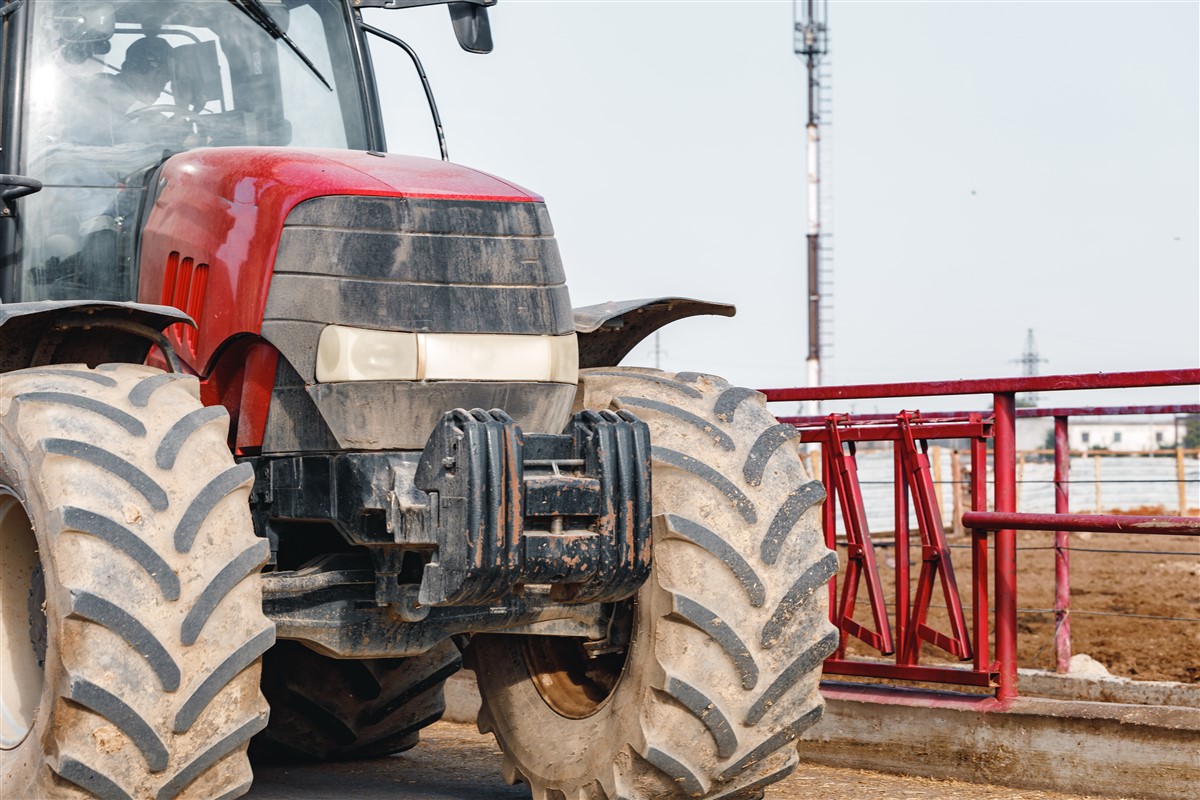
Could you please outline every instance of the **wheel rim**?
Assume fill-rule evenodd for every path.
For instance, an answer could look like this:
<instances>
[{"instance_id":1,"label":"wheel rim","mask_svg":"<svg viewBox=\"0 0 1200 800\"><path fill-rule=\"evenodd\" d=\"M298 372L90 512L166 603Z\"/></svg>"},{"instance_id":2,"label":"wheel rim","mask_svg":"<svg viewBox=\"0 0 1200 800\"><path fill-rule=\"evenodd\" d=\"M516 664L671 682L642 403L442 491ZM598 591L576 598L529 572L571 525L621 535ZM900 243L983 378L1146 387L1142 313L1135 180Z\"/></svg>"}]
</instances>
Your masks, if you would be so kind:
<instances>
[{"instance_id":1,"label":"wheel rim","mask_svg":"<svg viewBox=\"0 0 1200 800\"><path fill-rule=\"evenodd\" d=\"M0 749L11 750L25 740L33 726L43 687L43 666L35 647L35 641L45 641L45 617L41 602L31 603L29 599L44 595L36 537L29 517L20 501L9 488L0 485Z\"/></svg>"},{"instance_id":2,"label":"wheel rim","mask_svg":"<svg viewBox=\"0 0 1200 800\"><path fill-rule=\"evenodd\" d=\"M572 719L583 719L596 713L604 706L615 691L624 672L633 639L633 614L630 614L628 639L629 645L619 652L590 657L581 639L550 636L524 636L522 647L524 658L532 683L549 707L561 716Z\"/></svg>"}]
</instances>

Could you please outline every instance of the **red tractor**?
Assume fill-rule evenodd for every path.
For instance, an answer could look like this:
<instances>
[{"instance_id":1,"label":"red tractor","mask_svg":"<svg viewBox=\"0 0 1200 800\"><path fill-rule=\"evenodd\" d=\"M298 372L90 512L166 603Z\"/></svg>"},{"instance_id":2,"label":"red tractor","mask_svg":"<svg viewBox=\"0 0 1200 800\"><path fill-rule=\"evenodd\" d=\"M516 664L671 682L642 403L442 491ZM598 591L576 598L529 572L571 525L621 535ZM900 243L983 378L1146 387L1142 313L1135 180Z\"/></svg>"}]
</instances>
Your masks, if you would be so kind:
<instances>
[{"instance_id":1,"label":"red tractor","mask_svg":"<svg viewBox=\"0 0 1200 800\"><path fill-rule=\"evenodd\" d=\"M572 309L547 209L538 195L452 162L387 154L368 43L412 49L362 19L362 9L431 5L443 0L6 0L3 13L0 271L0 542L3 546L0 759L5 797L234 798L251 785L250 758L346 759L402 752L443 712L442 684L464 663L475 672L484 702L479 724L504 750L503 778L528 783L535 798L754 798L796 765L796 737L822 715L818 673L839 639L827 619L827 583L838 563L818 532L822 489L803 469L792 428L776 423L759 394L708 375L616 366L639 341L669 321L697 313L732 315L731 307L670 297ZM485 0L448 3L455 32L467 51L491 50Z\"/></svg>"}]
</instances>

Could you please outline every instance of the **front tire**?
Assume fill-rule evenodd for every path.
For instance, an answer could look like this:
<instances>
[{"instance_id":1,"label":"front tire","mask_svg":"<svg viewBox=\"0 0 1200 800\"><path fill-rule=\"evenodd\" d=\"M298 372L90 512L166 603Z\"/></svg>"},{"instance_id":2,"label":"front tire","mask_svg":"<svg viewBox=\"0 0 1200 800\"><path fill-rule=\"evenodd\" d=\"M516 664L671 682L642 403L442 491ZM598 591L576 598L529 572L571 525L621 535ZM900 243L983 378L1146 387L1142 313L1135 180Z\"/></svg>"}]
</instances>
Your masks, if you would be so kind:
<instances>
[{"instance_id":1,"label":"front tire","mask_svg":"<svg viewBox=\"0 0 1200 800\"><path fill-rule=\"evenodd\" d=\"M196 379L121 363L93 370L79 365L27 369L0 375L0 534L5 548L23 556L4 576L3 665L20 665L20 682L3 687L5 730L0 749L0 782L7 796L149 800L232 798L247 792L252 779L245 751L249 738L266 724L267 708L259 689L259 657L274 642L274 628L263 615L259 570L269 554L266 542L254 536L247 505L253 470L234 463L226 443L228 419L225 409L201 406ZM11 601L23 593L29 600L16 606Z\"/></svg>"},{"instance_id":2,"label":"front tire","mask_svg":"<svg viewBox=\"0 0 1200 800\"><path fill-rule=\"evenodd\" d=\"M754 797L795 768L795 738L819 719L824 707L817 688L822 662L837 647L837 632L828 620L826 583L837 570L837 558L824 544L817 512L824 490L808 476L795 447L795 429L778 423L766 409L762 395L709 376L624 368L586 371L581 375L581 407L627 409L651 427L654 549L652 574L632 602L631 642L625 653L589 657L579 641L548 637L476 636L469 654L483 698L479 729L493 732L504 754L504 778L529 783L535 800L629 800Z\"/></svg>"}]
</instances>

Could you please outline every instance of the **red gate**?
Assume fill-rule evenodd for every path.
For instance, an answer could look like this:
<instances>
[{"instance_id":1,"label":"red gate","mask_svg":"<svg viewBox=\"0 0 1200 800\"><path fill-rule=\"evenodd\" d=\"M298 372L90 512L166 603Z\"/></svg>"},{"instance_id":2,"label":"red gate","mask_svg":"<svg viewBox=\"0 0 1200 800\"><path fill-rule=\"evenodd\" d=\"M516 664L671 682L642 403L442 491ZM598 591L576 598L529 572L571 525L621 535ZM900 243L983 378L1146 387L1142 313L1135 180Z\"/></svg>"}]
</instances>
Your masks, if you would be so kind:
<instances>
[{"instance_id":1,"label":"red gate","mask_svg":"<svg viewBox=\"0 0 1200 800\"><path fill-rule=\"evenodd\" d=\"M905 410L893 415L781 417L801 430L801 442L821 445L822 476L828 495L823 517L827 545L836 549L839 510L845 532L847 559L843 574L830 585L831 618L843 633L839 648L825 664L825 673L995 689L993 695L920 700L923 704L964 705L984 710L1000 707L1017 695L1016 529L1054 531L1059 579L1056 608L1060 623L1067 623L1067 531L1200 535L1200 518L1070 515L1067 499L1067 419L1072 416L1132 413L1200 413L1200 405L1151 406L1106 408L1016 409L1016 393L1200 385L1200 368L1144 372L763 390L769 401L824 401L992 394L992 412L951 412L927 415ZM967 623L930 471L927 442L945 439L969 439L971 468L971 510L961 515L964 526L971 530L971 622ZM889 617L859 482L856 455L857 442L894 442L896 579L894 617ZM1056 514L1016 514L1016 466L1015 421L1018 415L1055 417ZM965 667L921 665L921 643L927 642L970 664ZM915 514L921 566L914 592L910 595L910 502ZM897 694L879 686L827 690L826 694L870 695L883 702L904 702ZM892 662L847 657L848 637L858 638ZM927 622L935 591L940 589L950 630L937 630ZM852 618L864 584L871 617L870 627ZM1059 665L1069 651L1069 624L1058 625ZM989 440L994 478L992 512L987 512L987 469ZM994 586L994 608L989 609L989 576ZM993 636L995 660L989 655ZM992 540L990 572L988 538Z\"/></svg>"}]
</instances>

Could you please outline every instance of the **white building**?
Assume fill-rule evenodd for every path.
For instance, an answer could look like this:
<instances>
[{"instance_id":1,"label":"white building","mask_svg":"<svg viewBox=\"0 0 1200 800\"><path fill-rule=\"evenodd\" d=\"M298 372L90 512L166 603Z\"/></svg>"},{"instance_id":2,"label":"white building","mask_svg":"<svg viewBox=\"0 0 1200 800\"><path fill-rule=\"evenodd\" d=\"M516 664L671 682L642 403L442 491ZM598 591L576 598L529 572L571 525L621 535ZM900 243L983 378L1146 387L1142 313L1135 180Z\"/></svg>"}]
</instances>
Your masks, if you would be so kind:
<instances>
[{"instance_id":1,"label":"white building","mask_svg":"<svg viewBox=\"0 0 1200 800\"><path fill-rule=\"evenodd\" d=\"M1175 447L1182 436L1183 422L1170 417L1091 417L1083 417L1071 419L1068 426L1069 445L1072 450L1085 450L1098 449L1135 452L1155 450L1166 447Z\"/></svg>"},{"instance_id":2,"label":"white building","mask_svg":"<svg viewBox=\"0 0 1200 800\"><path fill-rule=\"evenodd\" d=\"M1183 419L1162 415L1149 416L1103 417L1073 417L1068 420L1068 434L1069 448L1073 451L1085 451L1094 449L1129 452L1142 452L1174 447L1182 439L1184 428ZM1053 430L1053 417L1027 417L1017 419L1017 450L1044 449Z\"/></svg>"}]
</instances>

